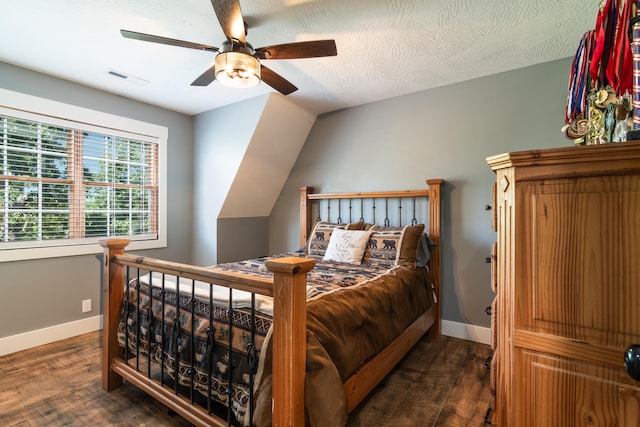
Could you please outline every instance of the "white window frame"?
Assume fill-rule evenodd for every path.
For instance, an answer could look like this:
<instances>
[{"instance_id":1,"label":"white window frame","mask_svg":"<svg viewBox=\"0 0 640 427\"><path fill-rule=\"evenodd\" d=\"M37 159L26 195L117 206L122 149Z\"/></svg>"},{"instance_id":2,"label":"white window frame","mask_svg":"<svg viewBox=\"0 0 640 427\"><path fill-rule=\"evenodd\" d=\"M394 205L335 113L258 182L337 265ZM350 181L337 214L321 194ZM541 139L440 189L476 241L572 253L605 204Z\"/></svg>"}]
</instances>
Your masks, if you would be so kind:
<instances>
[{"instance_id":1,"label":"white window frame","mask_svg":"<svg viewBox=\"0 0 640 427\"><path fill-rule=\"evenodd\" d=\"M35 115L40 121L47 122L63 120L120 132L138 135L142 138L157 141L158 147L158 231L157 239L143 240L132 240L126 250L137 250L167 247L167 150L168 128L154 124L46 99L0 88L0 114L33 120ZM102 253L103 249L97 241L102 239L78 239L66 241L38 241L28 242L30 247L16 247L0 248L0 262L37 259Z\"/></svg>"}]
</instances>

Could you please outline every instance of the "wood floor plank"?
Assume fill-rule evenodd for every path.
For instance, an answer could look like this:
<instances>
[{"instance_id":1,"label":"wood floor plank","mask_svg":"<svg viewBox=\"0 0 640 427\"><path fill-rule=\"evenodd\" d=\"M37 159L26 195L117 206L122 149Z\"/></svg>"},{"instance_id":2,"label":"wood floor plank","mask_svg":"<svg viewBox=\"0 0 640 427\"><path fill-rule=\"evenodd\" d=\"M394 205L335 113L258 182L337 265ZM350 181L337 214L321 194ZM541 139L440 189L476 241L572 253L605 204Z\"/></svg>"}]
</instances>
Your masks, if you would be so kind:
<instances>
[{"instance_id":1,"label":"wood floor plank","mask_svg":"<svg viewBox=\"0 0 640 427\"><path fill-rule=\"evenodd\" d=\"M96 332L65 340L1 357L0 362L5 373L0 378L0 425L5 426L127 426L191 426L183 418L169 415L167 409L140 390L128 383L110 394L102 389L100 379L100 361L101 343L100 334Z\"/></svg>"},{"instance_id":2,"label":"wood floor plank","mask_svg":"<svg viewBox=\"0 0 640 427\"><path fill-rule=\"evenodd\" d=\"M149 426L186 427L192 425L177 415L171 416L165 407L126 381L123 386L109 393L102 389L100 379L101 332L95 332L0 357L0 425L13 427L68 426ZM481 426L489 401L489 373L484 367L484 361L491 351L488 346L448 337L433 339L425 336L363 403L350 416L347 427Z\"/></svg>"},{"instance_id":3,"label":"wood floor plank","mask_svg":"<svg viewBox=\"0 0 640 427\"><path fill-rule=\"evenodd\" d=\"M485 385L489 383L490 372L484 363L490 355L489 347L473 343L468 343L468 354L445 403L435 425L439 427L463 427L484 426L484 419L490 400L490 389ZM477 420L474 424L470 424L468 420ZM464 406L458 403L464 401Z\"/></svg>"},{"instance_id":4,"label":"wood floor plank","mask_svg":"<svg viewBox=\"0 0 640 427\"><path fill-rule=\"evenodd\" d=\"M476 369L484 369L484 359L481 355L470 360L469 356L471 343L479 352L483 349L487 356L490 351L488 346L448 337L432 339L425 336L416 346L390 374L376 390L352 413L347 427L406 427L439 425L441 415L448 400L452 398L457 399L463 394L459 392L451 393L457 383L459 387L469 386L475 389L486 388L487 394L484 410L488 407L488 379L477 375L469 378L460 372L465 372L463 368L468 365L477 365ZM463 399L455 402L456 407L460 408L460 413L469 413L466 425L481 425L485 414L478 415L475 410L462 409L467 406L467 401ZM477 401L485 397L472 396L471 405L483 405ZM475 384L466 384L472 380Z\"/></svg>"}]
</instances>

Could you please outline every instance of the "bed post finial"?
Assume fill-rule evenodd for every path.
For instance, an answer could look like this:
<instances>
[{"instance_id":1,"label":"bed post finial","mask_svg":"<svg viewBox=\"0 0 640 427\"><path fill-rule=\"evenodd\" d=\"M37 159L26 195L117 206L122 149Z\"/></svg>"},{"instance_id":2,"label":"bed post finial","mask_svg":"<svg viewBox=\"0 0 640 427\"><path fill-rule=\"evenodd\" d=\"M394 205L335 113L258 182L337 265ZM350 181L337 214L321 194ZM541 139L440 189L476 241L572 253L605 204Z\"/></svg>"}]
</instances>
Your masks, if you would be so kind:
<instances>
[{"instance_id":1,"label":"bed post finial","mask_svg":"<svg viewBox=\"0 0 640 427\"><path fill-rule=\"evenodd\" d=\"M305 246L307 242L309 233L311 232L312 222L312 213L311 204L309 203L308 196L309 194L313 193L314 187L299 187L298 189L300 193L300 247Z\"/></svg>"},{"instance_id":2,"label":"bed post finial","mask_svg":"<svg viewBox=\"0 0 640 427\"><path fill-rule=\"evenodd\" d=\"M111 262L113 256L124 254L124 248L131 242L126 239L109 239L100 241L101 246L104 248L103 265L103 316L102 381L103 388L108 391L112 390L122 385L122 377L111 370L111 363L115 357L119 355L119 348L117 340L117 331L119 320L119 316L122 304L124 288L124 267Z\"/></svg>"}]
</instances>

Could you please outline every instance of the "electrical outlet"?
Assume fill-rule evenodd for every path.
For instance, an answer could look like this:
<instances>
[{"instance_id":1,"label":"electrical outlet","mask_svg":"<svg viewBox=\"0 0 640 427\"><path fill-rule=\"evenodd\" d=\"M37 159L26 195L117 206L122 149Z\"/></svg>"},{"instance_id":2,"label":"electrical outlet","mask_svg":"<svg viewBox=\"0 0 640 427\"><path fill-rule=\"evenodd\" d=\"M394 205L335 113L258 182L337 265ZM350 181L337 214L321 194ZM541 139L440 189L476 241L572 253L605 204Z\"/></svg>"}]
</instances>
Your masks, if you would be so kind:
<instances>
[{"instance_id":1,"label":"electrical outlet","mask_svg":"<svg viewBox=\"0 0 640 427\"><path fill-rule=\"evenodd\" d=\"M92 302L91 299L86 299L88 300L82 300L82 313L90 312L92 310L91 303Z\"/></svg>"}]
</instances>

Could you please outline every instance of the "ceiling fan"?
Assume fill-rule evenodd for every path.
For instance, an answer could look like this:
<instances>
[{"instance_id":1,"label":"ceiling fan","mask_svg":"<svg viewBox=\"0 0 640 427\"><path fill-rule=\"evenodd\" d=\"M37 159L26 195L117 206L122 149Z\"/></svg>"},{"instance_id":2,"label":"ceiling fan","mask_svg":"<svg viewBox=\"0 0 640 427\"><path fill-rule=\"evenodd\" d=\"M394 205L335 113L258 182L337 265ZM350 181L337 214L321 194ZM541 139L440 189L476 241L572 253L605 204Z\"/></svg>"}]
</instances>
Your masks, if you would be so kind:
<instances>
[{"instance_id":1,"label":"ceiling fan","mask_svg":"<svg viewBox=\"0 0 640 427\"><path fill-rule=\"evenodd\" d=\"M333 56L337 55L335 40L325 40L298 42L254 48L246 41L247 29L240 7L239 0L211 0L212 5L226 38L221 48L122 29L120 34L127 38L218 53L215 59L215 64L193 81L191 86L206 86L216 80L228 86L237 87L249 87L257 85L261 80L282 94L287 95L297 90L296 86L275 72L261 64L259 60L282 59L294 59Z\"/></svg>"}]
</instances>

